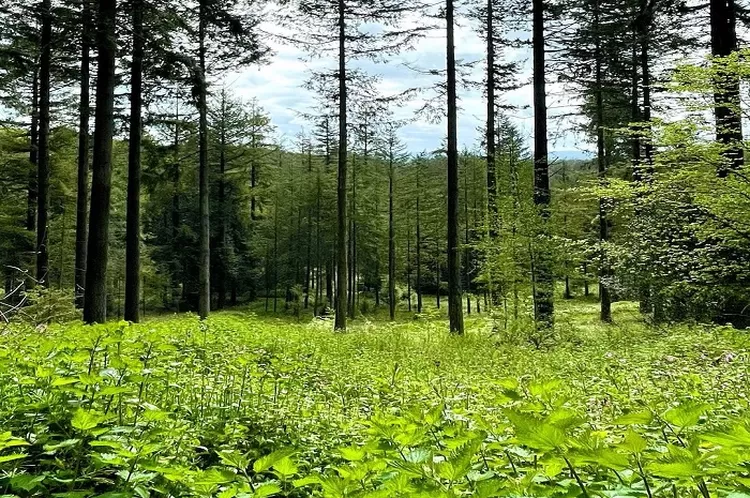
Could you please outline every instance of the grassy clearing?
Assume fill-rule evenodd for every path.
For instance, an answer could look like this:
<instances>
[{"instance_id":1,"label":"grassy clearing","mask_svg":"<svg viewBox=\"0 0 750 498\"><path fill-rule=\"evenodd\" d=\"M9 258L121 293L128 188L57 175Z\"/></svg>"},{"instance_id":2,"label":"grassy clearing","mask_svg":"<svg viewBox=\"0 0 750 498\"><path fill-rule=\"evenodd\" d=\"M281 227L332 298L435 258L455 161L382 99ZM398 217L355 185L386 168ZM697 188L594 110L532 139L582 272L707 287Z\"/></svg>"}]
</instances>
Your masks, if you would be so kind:
<instances>
[{"instance_id":1,"label":"grassy clearing","mask_svg":"<svg viewBox=\"0 0 750 498\"><path fill-rule=\"evenodd\" d=\"M749 470L740 455L750 449L750 431L745 440L737 428L747 426L748 340L745 333L725 328L676 326L655 330L642 324L632 303L617 303L614 326L598 324L595 303L567 302L559 312L557 346L538 349L521 339L522 334L494 329L484 316L471 315L467 337L450 337L441 319L406 319L393 324L357 320L348 334L333 334L329 320L297 321L238 311L216 314L203 325L193 316L161 317L139 325L116 324L94 327L72 325L41 330L13 329L0 336L0 492L13 496L168 496L365 496L518 496L601 494L612 496L723 495L742 488ZM716 431L735 436L731 445L701 438ZM638 453L621 445L636 434L646 443Z\"/></svg>"}]
</instances>

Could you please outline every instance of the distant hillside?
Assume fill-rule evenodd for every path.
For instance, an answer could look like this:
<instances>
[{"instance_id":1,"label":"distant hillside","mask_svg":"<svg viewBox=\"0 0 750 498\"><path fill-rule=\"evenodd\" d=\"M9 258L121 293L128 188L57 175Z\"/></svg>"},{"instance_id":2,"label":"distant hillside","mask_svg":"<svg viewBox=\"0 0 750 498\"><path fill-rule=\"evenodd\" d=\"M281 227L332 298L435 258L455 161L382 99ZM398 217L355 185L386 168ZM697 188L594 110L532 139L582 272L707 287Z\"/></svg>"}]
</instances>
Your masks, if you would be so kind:
<instances>
[{"instance_id":1,"label":"distant hillside","mask_svg":"<svg viewBox=\"0 0 750 498\"><path fill-rule=\"evenodd\" d=\"M549 155L550 159L571 160L584 160L591 159L594 155L591 153L586 151L576 150L560 150L558 151L550 151Z\"/></svg>"}]
</instances>

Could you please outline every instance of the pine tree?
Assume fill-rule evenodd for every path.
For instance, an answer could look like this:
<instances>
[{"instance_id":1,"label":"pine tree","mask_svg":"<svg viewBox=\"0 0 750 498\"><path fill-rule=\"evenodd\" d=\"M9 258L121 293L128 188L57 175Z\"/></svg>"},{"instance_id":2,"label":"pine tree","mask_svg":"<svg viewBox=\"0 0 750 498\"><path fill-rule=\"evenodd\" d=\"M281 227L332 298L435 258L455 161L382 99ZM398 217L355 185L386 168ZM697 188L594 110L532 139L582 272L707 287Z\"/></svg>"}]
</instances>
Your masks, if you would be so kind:
<instances>
[{"instance_id":1,"label":"pine tree","mask_svg":"<svg viewBox=\"0 0 750 498\"><path fill-rule=\"evenodd\" d=\"M132 0L132 55L131 70L130 115L128 166L126 246L126 270L124 319L133 322L140 322L139 303L141 278L140 269L140 239L141 225L140 221L141 175L142 110L144 42L143 19L143 0Z\"/></svg>"},{"instance_id":2,"label":"pine tree","mask_svg":"<svg viewBox=\"0 0 750 498\"><path fill-rule=\"evenodd\" d=\"M545 40L545 6L543 0L533 0L533 84L534 120L534 203L538 209L540 220L540 235L546 239L548 229L549 207L551 198L549 182L546 87ZM539 328L545 330L552 329L554 318L554 281L548 248L544 247L536 249L532 275L534 291L535 319Z\"/></svg>"},{"instance_id":3,"label":"pine tree","mask_svg":"<svg viewBox=\"0 0 750 498\"><path fill-rule=\"evenodd\" d=\"M464 332L462 300L461 295L459 241L458 236L459 201L458 196L459 189L458 166L457 128L456 66L454 36L454 7L453 0L447 0L445 11L447 27L447 47L446 51L447 63L447 110L448 114L447 127L448 191L448 235L447 240L448 262L448 296L450 332L461 336Z\"/></svg>"},{"instance_id":4,"label":"pine tree","mask_svg":"<svg viewBox=\"0 0 750 498\"><path fill-rule=\"evenodd\" d=\"M97 66L98 70L97 77L93 164L93 172L90 209L86 280L84 303L84 320L88 323L102 323L106 321L107 309L106 296L111 186L112 168L112 143L114 128L114 90L116 82L115 71L115 61L117 42L115 27L116 19L116 0L99 0L97 8Z\"/></svg>"},{"instance_id":5,"label":"pine tree","mask_svg":"<svg viewBox=\"0 0 750 498\"><path fill-rule=\"evenodd\" d=\"M91 4L89 0L83 0L80 17L81 23L80 94L79 99L79 128L77 184L76 225L75 282L75 298L77 307L82 308L84 303L84 294L86 274L87 257L89 181L89 145L90 91L91 11Z\"/></svg>"}]
</instances>

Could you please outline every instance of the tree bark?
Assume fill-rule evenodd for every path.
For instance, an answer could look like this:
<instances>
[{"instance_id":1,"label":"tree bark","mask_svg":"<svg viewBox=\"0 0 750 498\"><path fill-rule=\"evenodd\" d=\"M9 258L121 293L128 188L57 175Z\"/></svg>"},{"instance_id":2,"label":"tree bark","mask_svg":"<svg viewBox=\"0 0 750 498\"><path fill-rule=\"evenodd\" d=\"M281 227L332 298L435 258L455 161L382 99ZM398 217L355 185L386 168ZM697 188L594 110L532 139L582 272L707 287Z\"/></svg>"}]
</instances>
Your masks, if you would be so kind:
<instances>
[{"instance_id":1,"label":"tree bark","mask_svg":"<svg viewBox=\"0 0 750 498\"><path fill-rule=\"evenodd\" d=\"M411 241L410 239L411 235L410 230L407 239L407 297L408 311L411 312L412 311L411 280L412 273L411 260Z\"/></svg>"},{"instance_id":2,"label":"tree bark","mask_svg":"<svg viewBox=\"0 0 750 498\"><path fill-rule=\"evenodd\" d=\"M338 210L337 225L337 245L336 260L337 280L334 330L346 331L347 279L347 185L346 181L347 165L347 97L345 40L346 35L345 22L345 0L338 0L339 51L339 139L337 201Z\"/></svg>"},{"instance_id":3,"label":"tree bark","mask_svg":"<svg viewBox=\"0 0 750 498\"><path fill-rule=\"evenodd\" d=\"M39 75L39 126L38 149L37 185L38 199L37 211L36 272L36 281L44 287L49 287L49 249L48 245L49 233L48 218L49 214L50 154L49 148L50 130L50 120L51 40L52 27L51 10L51 0L42 0L41 5L42 28L41 39L41 51Z\"/></svg>"},{"instance_id":4,"label":"tree bark","mask_svg":"<svg viewBox=\"0 0 750 498\"><path fill-rule=\"evenodd\" d=\"M450 333L460 335L464 334L463 311L461 293L459 241L458 231L459 205L458 151L457 146L457 124L456 77L454 35L454 7L453 0L446 0L447 41L447 129L448 207L448 308Z\"/></svg>"},{"instance_id":5,"label":"tree bark","mask_svg":"<svg viewBox=\"0 0 750 498\"><path fill-rule=\"evenodd\" d=\"M599 2L597 1L594 6L595 64L595 89L597 132L597 153L598 177L601 188L605 186L605 178L607 166L605 156L604 117L602 59L600 44ZM599 198L598 202L599 216L599 245L600 272L599 285L600 309L600 321L608 323L612 321L611 308L611 302L609 290L604 280L609 274L604 245L608 238L608 222L605 207L605 199Z\"/></svg>"},{"instance_id":6,"label":"tree bark","mask_svg":"<svg viewBox=\"0 0 750 498\"><path fill-rule=\"evenodd\" d=\"M172 223L172 243L173 251L172 258L173 262L172 271L172 291L174 306L179 313L180 303L180 297L179 288L181 267L180 263L179 252L180 208L180 161L179 157L180 147L180 126L179 99L177 99L175 106L175 124L173 142L173 152L174 158L172 175L172 209L171 213Z\"/></svg>"},{"instance_id":7,"label":"tree bark","mask_svg":"<svg viewBox=\"0 0 750 498\"><path fill-rule=\"evenodd\" d=\"M463 182L464 186L464 194L463 198L464 210L464 241L465 245L464 250L464 260L463 264L464 274L464 280L466 288L466 311L469 316L471 313L471 290L470 267L469 231L469 220L468 199L469 195L468 184L468 165L464 157L464 170L463 172L464 178Z\"/></svg>"},{"instance_id":8,"label":"tree bark","mask_svg":"<svg viewBox=\"0 0 750 498\"><path fill-rule=\"evenodd\" d=\"M717 173L719 177L726 177L729 171L736 171L742 168L744 161L743 149L740 144L743 138L742 131L742 121L740 111L740 82L738 77L730 71L719 70L717 75L714 93L716 133L717 140L727 147L724 152L725 162L718 169ZM727 57L737 50L736 19L736 13L735 0L710 0L709 6L710 10L711 40L712 56L717 57Z\"/></svg>"},{"instance_id":9,"label":"tree bark","mask_svg":"<svg viewBox=\"0 0 750 498\"><path fill-rule=\"evenodd\" d=\"M115 60L117 45L115 26L116 20L116 0L99 0L98 9L97 50L97 75L93 163L86 280L84 304L84 321L88 323L105 323L107 314L107 280L108 244L110 208L114 119Z\"/></svg>"},{"instance_id":10,"label":"tree bark","mask_svg":"<svg viewBox=\"0 0 750 498\"><path fill-rule=\"evenodd\" d=\"M209 194L208 133L207 106L206 53L206 25L206 0L199 0L199 69L200 73L198 78L199 136L199 244L200 248L199 265L199 316L202 320L207 318L210 311L211 292L210 283L210 245Z\"/></svg>"},{"instance_id":11,"label":"tree bark","mask_svg":"<svg viewBox=\"0 0 750 498\"><path fill-rule=\"evenodd\" d=\"M487 222L490 236L494 236L494 226L497 215L497 207L496 198L497 192L495 158L496 153L495 146L495 76L494 68L495 60L495 52L493 35L494 29L494 21L493 0L487 0L487 18L486 23L487 37L486 41L487 47L487 90L486 143L486 152L487 196L488 218Z\"/></svg>"},{"instance_id":12,"label":"tree bark","mask_svg":"<svg viewBox=\"0 0 750 498\"><path fill-rule=\"evenodd\" d=\"M544 0L533 0L533 86L534 114L534 203L540 214L540 235L547 240L551 196L549 182L547 127L545 47L544 18ZM554 282L550 258L545 247L536 255L535 266L535 288L534 299L536 324L541 329L551 329L554 321Z\"/></svg>"},{"instance_id":13,"label":"tree bark","mask_svg":"<svg viewBox=\"0 0 750 498\"><path fill-rule=\"evenodd\" d=\"M420 183L421 177L421 164L417 164L416 191L417 189L416 198L416 281L417 303L417 312L422 313L423 304L422 293L422 278L421 249L422 245L421 232L420 207L421 187Z\"/></svg>"},{"instance_id":14,"label":"tree bark","mask_svg":"<svg viewBox=\"0 0 750 498\"><path fill-rule=\"evenodd\" d=\"M220 127L219 188L218 194L219 214L219 227L218 242L219 246L218 257L218 274L216 279L217 295L217 309L224 309L226 305L226 295L227 289L226 284L229 277L227 270L228 251L227 242L227 225L228 207L226 199L226 123L227 116L226 105L226 90L222 88L221 119Z\"/></svg>"},{"instance_id":15,"label":"tree bark","mask_svg":"<svg viewBox=\"0 0 750 498\"><path fill-rule=\"evenodd\" d=\"M136 323L140 321L139 301L141 280L140 275L140 201L141 167L142 119L143 65L144 48L143 43L143 11L144 5L141 0L133 0L132 5L133 51L131 69L130 117L128 161L127 206L126 239L126 272L124 320Z\"/></svg>"},{"instance_id":16,"label":"tree bark","mask_svg":"<svg viewBox=\"0 0 750 498\"><path fill-rule=\"evenodd\" d=\"M39 131L39 71L35 69L32 82L32 102L30 130L30 143L29 160L31 167L28 178L27 197L27 209L26 230L33 232L36 230L36 211L38 194L37 189L38 161L38 157L39 145L38 141Z\"/></svg>"},{"instance_id":17,"label":"tree bark","mask_svg":"<svg viewBox=\"0 0 750 498\"><path fill-rule=\"evenodd\" d=\"M304 308L307 309L309 305L309 298L311 287L312 271L312 223L313 211L312 206L308 204L306 230L306 263L305 274L304 297ZM312 146L310 145L307 152L307 178L308 182L312 182Z\"/></svg>"},{"instance_id":18,"label":"tree bark","mask_svg":"<svg viewBox=\"0 0 750 498\"><path fill-rule=\"evenodd\" d=\"M75 283L75 301L78 308L83 308L86 270L88 227L87 222L88 215L89 155L90 84L90 20L91 10L89 0L84 0L81 17L82 31L82 41L80 75L79 126L77 184L76 225Z\"/></svg>"},{"instance_id":19,"label":"tree bark","mask_svg":"<svg viewBox=\"0 0 750 498\"><path fill-rule=\"evenodd\" d=\"M394 137L390 137L389 166L388 174L389 182L389 219L388 232L389 236L388 253L388 284L389 306L389 316L391 321L395 321L396 300L395 281L396 265L395 242L394 209L394 172L393 141Z\"/></svg>"}]
</instances>

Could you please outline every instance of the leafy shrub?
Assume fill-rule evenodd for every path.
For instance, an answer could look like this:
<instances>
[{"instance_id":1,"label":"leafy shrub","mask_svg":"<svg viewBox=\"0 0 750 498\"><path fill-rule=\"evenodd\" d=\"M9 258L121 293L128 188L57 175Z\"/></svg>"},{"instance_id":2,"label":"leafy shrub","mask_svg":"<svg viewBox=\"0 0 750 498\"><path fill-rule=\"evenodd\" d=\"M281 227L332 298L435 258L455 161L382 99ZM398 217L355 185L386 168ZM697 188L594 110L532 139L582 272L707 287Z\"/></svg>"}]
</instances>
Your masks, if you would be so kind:
<instances>
[{"instance_id":1,"label":"leafy shrub","mask_svg":"<svg viewBox=\"0 0 750 498\"><path fill-rule=\"evenodd\" d=\"M27 291L27 305L20 309L16 315L17 319L28 322L35 326L44 324L57 323L61 324L81 318L80 311L75 308L73 291L68 290L56 290L39 286Z\"/></svg>"}]
</instances>

